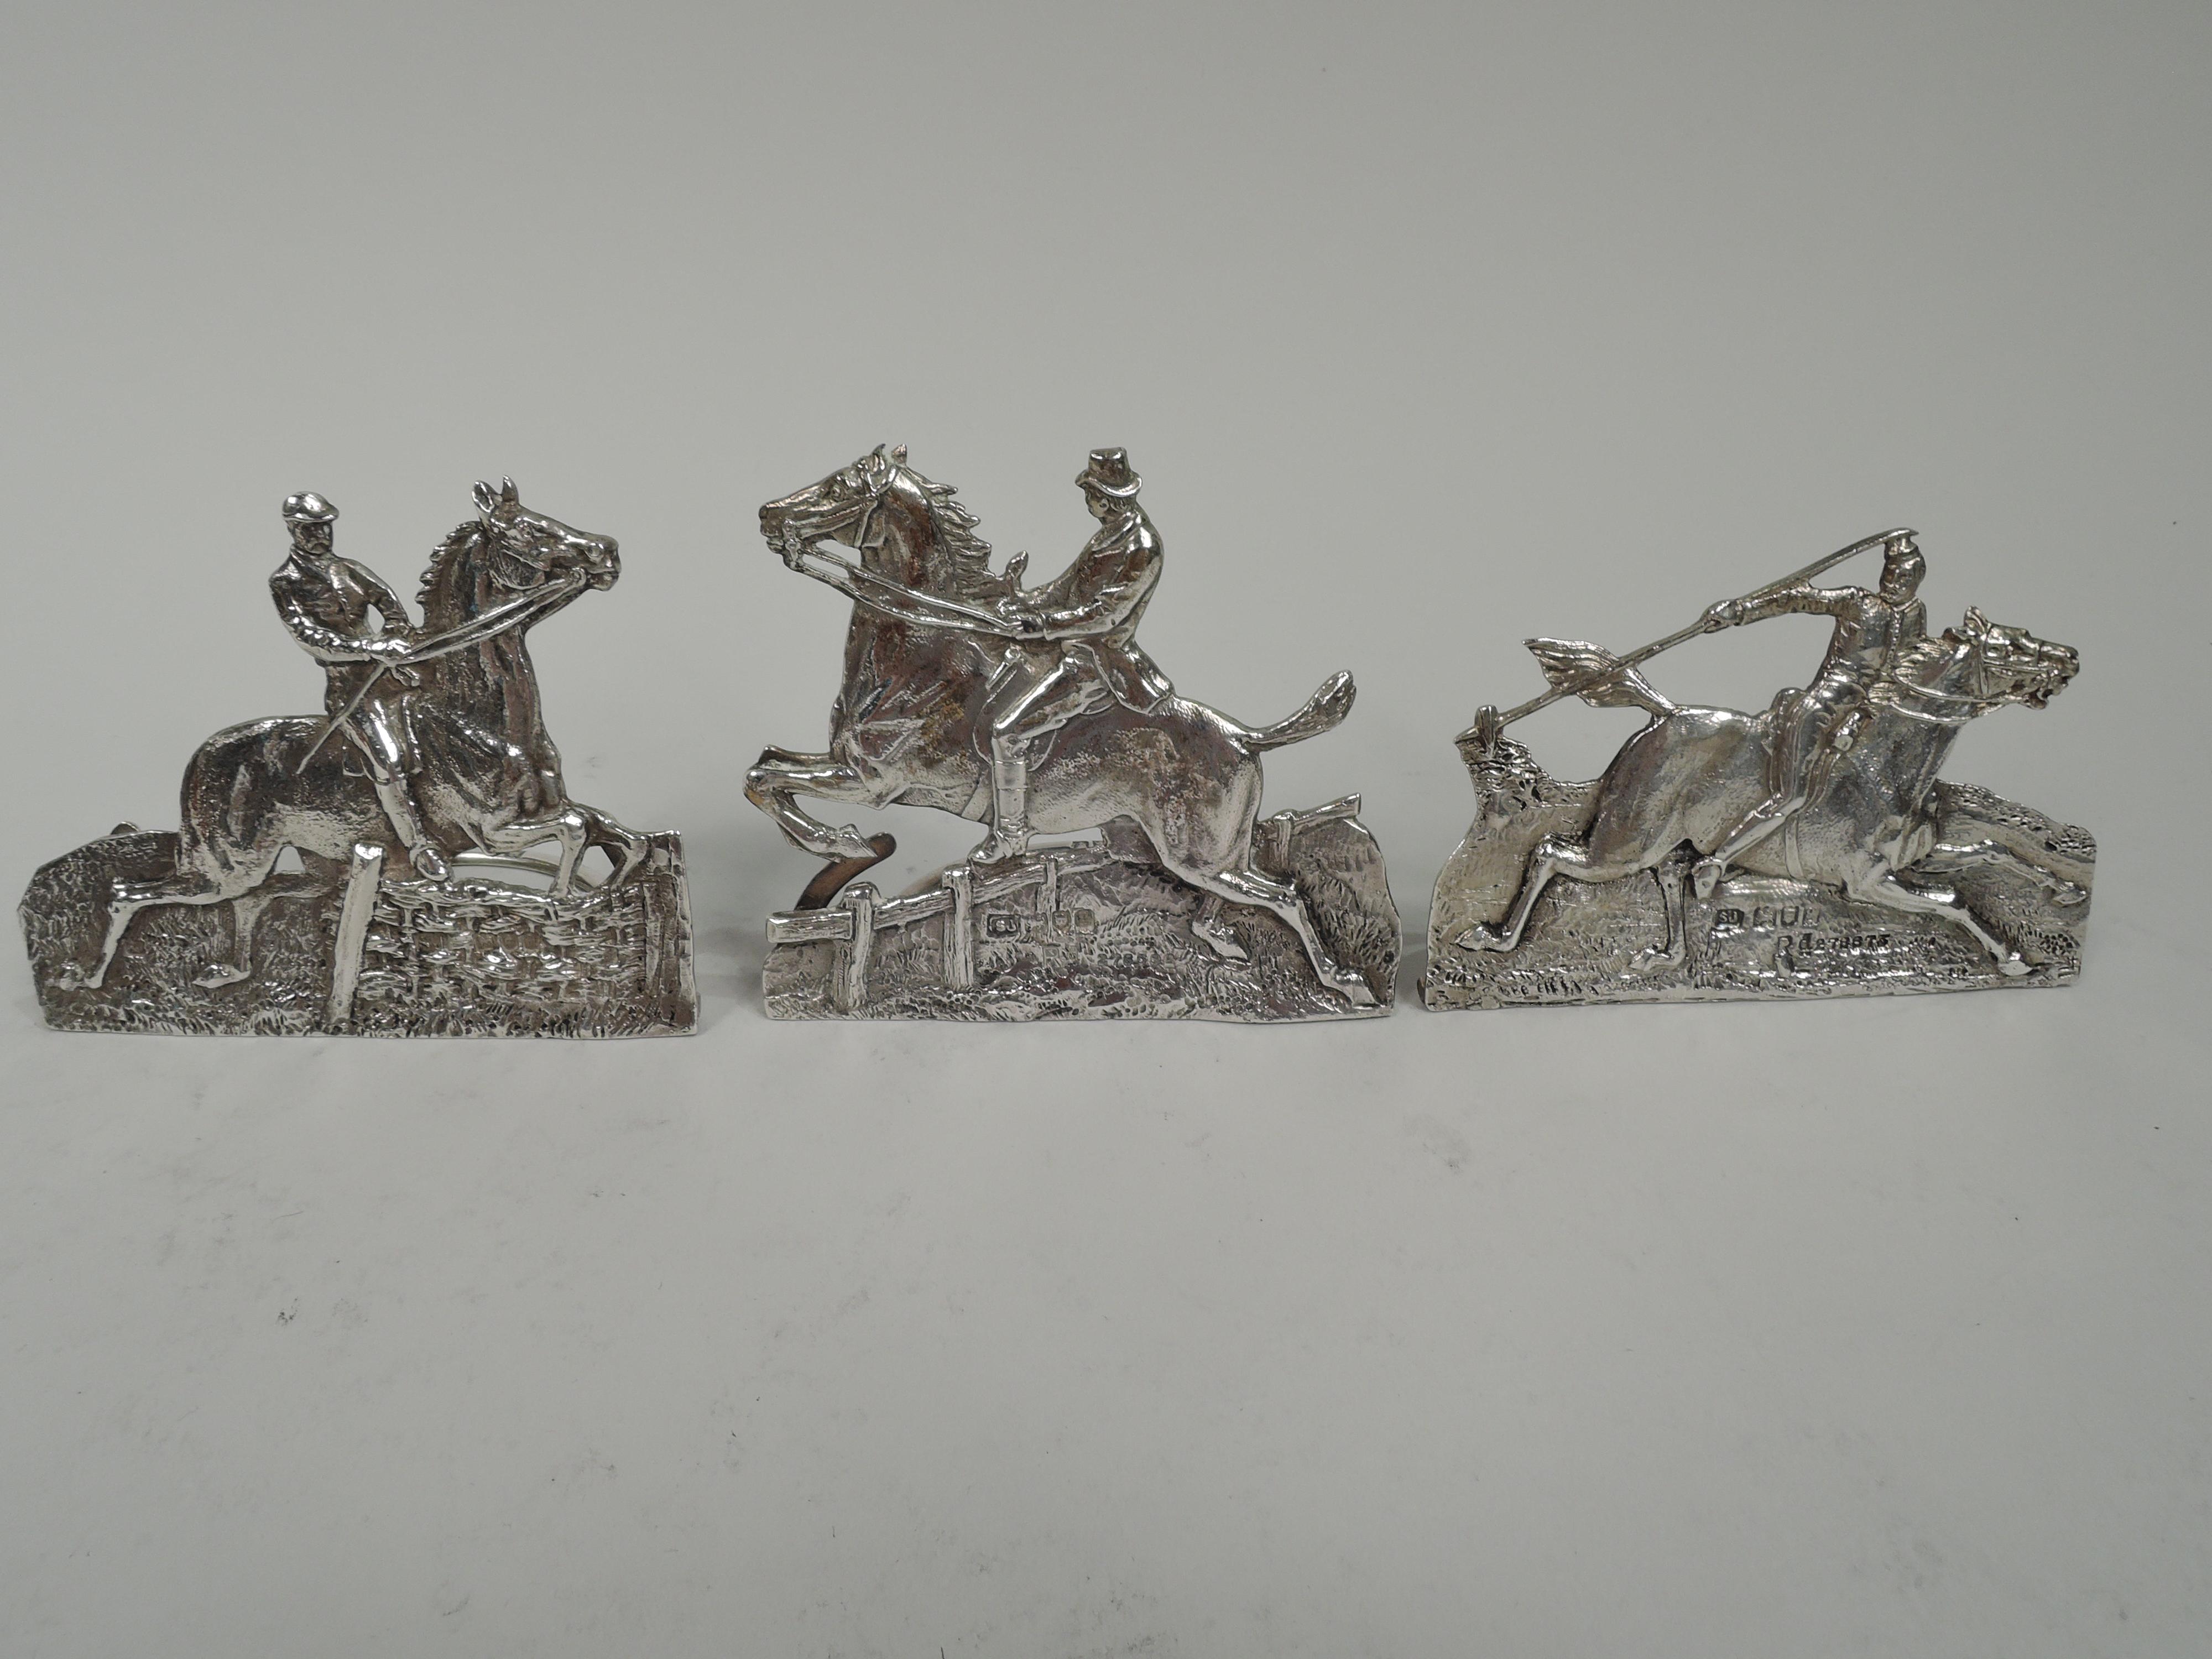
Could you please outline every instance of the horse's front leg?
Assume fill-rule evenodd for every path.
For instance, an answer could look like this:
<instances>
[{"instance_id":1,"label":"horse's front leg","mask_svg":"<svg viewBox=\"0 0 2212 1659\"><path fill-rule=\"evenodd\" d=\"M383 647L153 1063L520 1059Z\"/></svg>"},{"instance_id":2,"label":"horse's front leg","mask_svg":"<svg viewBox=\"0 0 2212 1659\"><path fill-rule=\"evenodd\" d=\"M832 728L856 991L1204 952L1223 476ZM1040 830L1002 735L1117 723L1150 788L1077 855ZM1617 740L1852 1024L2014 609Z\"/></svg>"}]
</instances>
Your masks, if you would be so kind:
<instances>
[{"instance_id":1,"label":"horse's front leg","mask_svg":"<svg viewBox=\"0 0 2212 1659\"><path fill-rule=\"evenodd\" d=\"M598 808L579 805L573 809L583 815L587 825L586 843L608 848L615 866L604 885L611 887L628 878L644 862L649 850L649 838L628 828Z\"/></svg>"},{"instance_id":2,"label":"horse's front leg","mask_svg":"<svg viewBox=\"0 0 2212 1659\"><path fill-rule=\"evenodd\" d=\"M559 848L552 896L557 900L566 899L571 892L578 862L589 841L590 824L584 811L571 805L544 817L514 821L497 827L485 827L481 832L482 845L489 852L516 857L546 842L554 841Z\"/></svg>"},{"instance_id":3,"label":"horse's front leg","mask_svg":"<svg viewBox=\"0 0 2212 1659\"><path fill-rule=\"evenodd\" d=\"M2087 901L2087 889L2025 857L2010 848L1991 840L1966 843L1938 843L1911 868L1933 873L1946 873L1966 867L2011 864L2028 872L2059 906L2073 906Z\"/></svg>"},{"instance_id":4,"label":"horse's front leg","mask_svg":"<svg viewBox=\"0 0 2212 1659\"><path fill-rule=\"evenodd\" d=\"M771 817L795 847L826 860L875 861L878 852L854 825L833 828L799 808L794 797L801 793L855 805L883 805L878 790L854 767L827 754L800 754L771 747L746 774L744 792L748 799Z\"/></svg>"},{"instance_id":5,"label":"horse's front leg","mask_svg":"<svg viewBox=\"0 0 2212 1659\"><path fill-rule=\"evenodd\" d=\"M1907 914L1936 915L1950 921L1976 939L1991 956L2000 972L2009 977L2023 976L2033 970L2018 951L1998 939L1984 927L1954 890L1938 888L1914 889L1901 884L1886 865L1878 865L1850 883L1846 890L1852 898Z\"/></svg>"}]
</instances>

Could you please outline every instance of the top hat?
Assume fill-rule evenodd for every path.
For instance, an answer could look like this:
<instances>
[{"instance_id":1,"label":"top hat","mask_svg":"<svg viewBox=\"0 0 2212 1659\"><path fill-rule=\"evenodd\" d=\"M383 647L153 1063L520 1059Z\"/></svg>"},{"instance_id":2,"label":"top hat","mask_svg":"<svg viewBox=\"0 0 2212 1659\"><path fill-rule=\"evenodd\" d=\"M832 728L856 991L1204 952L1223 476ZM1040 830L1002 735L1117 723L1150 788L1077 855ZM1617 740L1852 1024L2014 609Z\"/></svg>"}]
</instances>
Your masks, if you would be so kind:
<instances>
[{"instance_id":1,"label":"top hat","mask_svg":"<svg viewBox=\"0 0 2212 1659\"><path fill-rule=\"evenodd\" d=\"M283 503L283 513L285 522L291 526L325 524L331 522L338 516L337 510L323 497L313 492L302 492L288 496Z\"/></svg>"},{"instance_id":2,"label":"top hat","mask_svg":"<svg viewBox=\"0 0 2212 1659\"><path fill-rule=\"evenodd\" d=\"M1131 470L1125 448L1119 447L1091 449L1085 470L1074 481L1082 488L1112 498L1133 498L1139 489L1141 479Z\"/></svg>"}]
</instances>

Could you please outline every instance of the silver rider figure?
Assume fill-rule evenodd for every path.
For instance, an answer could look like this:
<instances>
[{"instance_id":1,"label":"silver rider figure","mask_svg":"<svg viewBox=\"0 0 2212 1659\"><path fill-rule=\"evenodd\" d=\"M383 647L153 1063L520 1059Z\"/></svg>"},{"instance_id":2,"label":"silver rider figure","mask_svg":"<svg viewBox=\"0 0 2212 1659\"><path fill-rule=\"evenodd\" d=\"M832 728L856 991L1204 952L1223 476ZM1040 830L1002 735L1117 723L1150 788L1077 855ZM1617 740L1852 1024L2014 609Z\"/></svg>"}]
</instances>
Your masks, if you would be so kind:
<instances>
[{"instance_id":1,"label":"silver rider figure","mask_svg":"<svg viewBox=\"0 0 2212 1659\"><path fill-rule=\"evenodd\" d=\"M1823 614L1835 618L1834 629L1820 668L1810 686L1778 699L1773 717L1766 798L1736 823L1710 856L1698 860L1692 875L1698 896L1708 897L1734 860L1775 831L1806 803L1812 770L1824 750L1849 749L1856 715L1901 647L1926 636L1926 608L1916 596L1926 567L1911 532L1888 538L1878 589L1819 587L1801 580L1753 596L1715 605L1706 614L1706 626L1715 630L1789 614Z\"/></svg>"},{"instance_id":2,"label":"silver rider figure","mask_svg":"<svg viewBox=\"0 0 2212 1659\"><path fill-rule=\"evenodd\" d=\"M404 605L389 586L364 565L334 555L335 507L319 495L309 491L288 497L282 511L291 538L291 552L269 579L277 613L295 641L326 671L326 714L348 744L348 770L365 772L416 873L441 882L449 873L447 861L426 834L412 780L422 765L410 720L406 690L420 678L405 663L416 635Z\"/></svg>"},{"instance_id":3,"label":"silver rider figure","mask_svg":"<svg viewBox=\"0 0 2212 1659\"><path fill-rule=\"evenodd\" d=\"M1076 483L1082 488L1088 509L1101 526L1069 567L1050 583L1008 596L995 609L1018 635L986 690L983 716L990 748L994 808L990 838L971 856L977 863L995 863L1021 855L1028 842L1027 792L1032 745L1073 720L1118 701L1133 712L1150 714L1173 690L1166 676L1134 641L1134 631L1161 574L1164 549L1158 533L1136 499L1141 482L1121 447L1094 449Z\"/></svg>"}]
</instances>

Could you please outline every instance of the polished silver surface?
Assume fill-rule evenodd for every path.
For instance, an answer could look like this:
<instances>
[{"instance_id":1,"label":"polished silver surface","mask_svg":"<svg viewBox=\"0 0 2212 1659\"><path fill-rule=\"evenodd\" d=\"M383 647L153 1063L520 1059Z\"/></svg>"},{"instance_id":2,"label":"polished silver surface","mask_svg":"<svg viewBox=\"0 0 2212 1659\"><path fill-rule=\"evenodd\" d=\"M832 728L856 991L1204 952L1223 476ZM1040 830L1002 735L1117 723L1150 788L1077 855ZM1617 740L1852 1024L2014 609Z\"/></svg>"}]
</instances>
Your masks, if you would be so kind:
<instances>
[{"instance_id":1,"label":"polished silver surface","mask_svg":"<svg viewBox=\"0 0 2212 1659\"><path fill-rule=\"evenodd\" d=\"M772 1016L986 1018L1190 1017L1261 1021L1387 1012L1393 1000L1399 928L1378 848L1357 817L1358 797L1260 821L1262 753L1331 731L1351 710L1352 678L1336 673L1286 720L1256 728L1178 695L1134 636L1162 572L1163 542L1137 498L1141 483L1121 449L1096 449L1076 481L1098 528L1067 569L1042 586L1024 587L1022 555L995 572L973 515L895 451L879 447L823 480L761 508L761 533L792 568L832 586L854 604L828 750L813 754L770 747L746 775L746 793L797 846L830 861L793 912L772 917L764 993ZM825 823L799 806L800 795L857 806L928 805L989 826L972 856L896 900L855 879L892 853L892 838ZM1102 835L1072 847L1031 848L1032 836Z\"/></svg>"},{"instance_id":2,"label":"polished silver surface","mask_svg":"<svg viewBox=\"0 0 2212 1659\"><path fill-rule=\"evenodd\" d=\"M127 823L39 870L19 909L46 1020L70 1030L289 1034L623 1036L688 1032L696 1023L690 924L679 840L672 834L641 835L566 795L558 754L544 728L526 633L586 591L611 588L620 572L617 544L524 507L513 480L475 486L477 511L438 546L421 581L419 627L388 584L333 548L337 510L319 495L297 494L283 505L292 547L270 580L278 619L325 675L325 714L266 719L219 732L188 763L179 831L143 832ZM595 877L581 860L596 847L607 869Z\"/></svg>"},{"instance_id":3,"label":"polished silver surface","mask_svg":"<svg viewBox=\"0 0 2212 1659\"><path fill-rule=\"evenodd\" d=\"M2060 983L2079 972L2095 850L2088 833L1937 774L1968 721L2011 704L2042 708L2078 672L2076 653L1968 610L1960 625L1930 636L1918 590L1925 566L1911 530L1868 537L1750 593L1712 605L1688 626L1620 656L1583 641L1528 641L1552 689L1505 712L1486 707L1458 741L1478 793L1476 820L1437 879L1423 999L1433 1009L1524 1003L1795 997ZM1821 614L1833 622L1830 647L1807 687L1784 690L1761 714L1674 704L1638 666L1690 637L1787 614ZM1640 708L1651 717L1594 783L1552 779L1505 726L1567 695L1595 706ZM1819 587L1815 576L1876 547L1884 554L1876 587Z\"/></svg>"}]
</instances>

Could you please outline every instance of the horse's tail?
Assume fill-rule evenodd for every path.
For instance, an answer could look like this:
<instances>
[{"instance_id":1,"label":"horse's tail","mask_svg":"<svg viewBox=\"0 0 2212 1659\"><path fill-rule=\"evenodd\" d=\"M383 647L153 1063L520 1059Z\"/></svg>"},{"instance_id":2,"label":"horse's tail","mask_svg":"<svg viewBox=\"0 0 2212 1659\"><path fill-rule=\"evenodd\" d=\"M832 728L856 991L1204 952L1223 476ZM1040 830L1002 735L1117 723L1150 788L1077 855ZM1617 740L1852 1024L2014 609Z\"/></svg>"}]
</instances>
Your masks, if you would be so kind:
<instances>
[{"instance_id":1,"label":"horse's tail","mask_svg":"<svg viewBox=\"0 0 2212 1659\"><path fill-rule=\"evenodd\" d=\"M1623 665L1612 653L1589 642L1535 638L1524 641L1553 687L1570 690L1592 707L1637 707L1662 718L1674 712L1676 706L1653 688L1634 666Z\"/></svg>"},{"instance_id":2,"label":"horse's tail","mask_svg":"<svg viewBox=\"0 0 2212 1659\"><path fill-rule=\"evenodd\" d=\"M1348 716L1357 693L1352 677L1348 672L1340 672L1328 678L1297 711L1281 721L1260 728L1247 728L1243 739L1245 746L1255 753L1293 744L1328 732Z\"/></svg>"}]
</instances>

